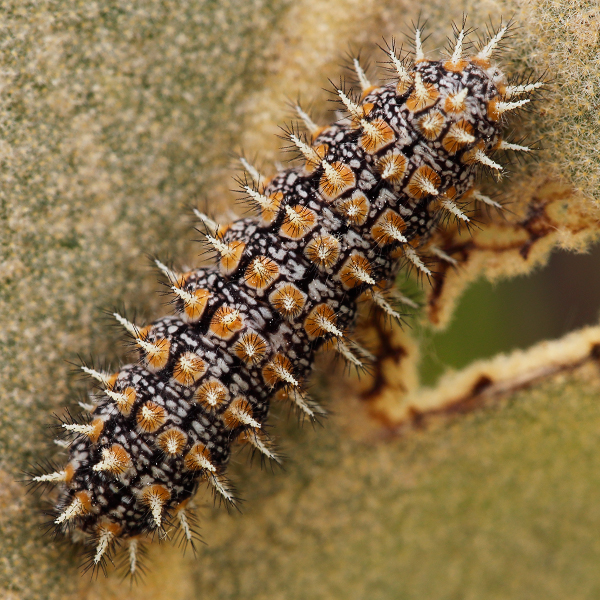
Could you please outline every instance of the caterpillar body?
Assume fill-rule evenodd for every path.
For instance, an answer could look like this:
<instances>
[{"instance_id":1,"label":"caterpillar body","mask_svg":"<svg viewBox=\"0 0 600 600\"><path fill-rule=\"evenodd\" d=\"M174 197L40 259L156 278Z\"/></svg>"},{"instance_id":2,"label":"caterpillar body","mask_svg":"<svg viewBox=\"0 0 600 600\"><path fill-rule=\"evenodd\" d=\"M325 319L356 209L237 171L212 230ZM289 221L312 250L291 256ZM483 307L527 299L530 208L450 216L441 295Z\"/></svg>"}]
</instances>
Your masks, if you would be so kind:
<instances>
[{"instance_id":1,"label":"caterpillar body","mask_svg":"<svg viewBox=\"0 0 600 600\"><path fill-rule=\"evenodd\" d=\"M500 174L504 168L490 156L504 150L528 152L529 148L503 141L505 115L527 104L541 82L512 85L490 59L510 27L504 23L470 56L465 56L466 30L456 28L454 49L442 60L426 60L417 26L413 61L397 54L393 44L386 50L393 79L384 85L372 85L356 60L355 67L362 88L360 99L341 89L336 90L347 116L330 125L320 128L298 107L298 112L309 133L300 134L294 127L285 134L301 161L267 180L246 163L250 178L240 181L244 196L258 213L223 227L198 212L206 227L206 243L216 254L215 265L180 274L157 261L173 295L174 313L142 328L115 314L139 350L139 360L113 374L82 367L99 385L92 404L86 406L87 416L61 422L69 454L65 466L53 472L32 474L33 483L58 485L52 527L88 545L89 567L102 568L118 547L125 545L127 569L136 575L140 542L155 535L166 538L172 528L180 528L184 541L194 541L188 504L201 482L208 482L227 503L237 502L225 476L233 442L246 442L270 459L279 460L264 429L273 397L285 394L311 420L322 410L306 396L305 387L318 349L327 344L359 368L370 354L350 338L360 299L370 300L389 316L399 317L387 293L403 264L429 275L427 254L444 257L443 252L427 247L431 234L449 216L468 223L467 210L473 201L498 206L474 187L481 167Z\"/></svg>"}]
</instances>

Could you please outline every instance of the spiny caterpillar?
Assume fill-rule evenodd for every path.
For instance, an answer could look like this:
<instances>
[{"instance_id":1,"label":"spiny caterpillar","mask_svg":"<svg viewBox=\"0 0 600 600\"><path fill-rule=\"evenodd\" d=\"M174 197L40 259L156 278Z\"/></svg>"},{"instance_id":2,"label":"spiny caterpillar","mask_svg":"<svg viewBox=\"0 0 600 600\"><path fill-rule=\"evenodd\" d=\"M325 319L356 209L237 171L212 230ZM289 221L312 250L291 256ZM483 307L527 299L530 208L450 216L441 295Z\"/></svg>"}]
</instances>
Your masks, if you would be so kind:
<instances>
[{"instance_id":1,"label":"spiny caterpillar","mask_svg":"<svg viewBox=\"0 0 600 600\"><path fill-rule=\"evenodd\" d=\"M249 444L269 459L279 460L264 429L271 399L286 396L311 420L323 412L304 392L317 350L326 344L359 368L371 355L348 336L354 325L359 300L370 300L386 315L399 318L391 299L391 287L402 265L430 275L427 256L453 260L428 242L432 233L449 216L468 224L467 210L474 202L500 206L473 186L481 166L500 175L504 168L491 156L498 151L528 152L529 148L502 140L505 115L526 105L542 82L517 81L512 86L490 59L510 27L505 24L486 38L472 56L466 56L467 36L463 23L446 58L428 61L423 53L421 27L415 27L414 61L397 51L393 42L385 51L393 78L384 85L372 85L356 59L354 65L362 91L359 99L343 89L335 90L347 115L328 126L318 127L302 109L296 108L309 133L302 135L294 126L285 133L300 162L267 180L243 159L249 178L239 179L242 193L258 214L223 227L197 212L206 228L206 243L216 254L216 264L180 274L157 261L173 295L174 313L142 328L115 314L139 350L139 360L113 374L82 367L99 385L83 416L60 421L69 458L59 471L33 474L32 482L59 486L51 524L56 531L88 544L88 567L105 569L107 559L123 546L128 571L134 576L139 570L139 549L143 539L169 537L176 528L185 542L193 542L194 532L189 503L201 482L208 482L228 504L237 502L224 474L234 441Z\"/></svg>"}]
</instances>

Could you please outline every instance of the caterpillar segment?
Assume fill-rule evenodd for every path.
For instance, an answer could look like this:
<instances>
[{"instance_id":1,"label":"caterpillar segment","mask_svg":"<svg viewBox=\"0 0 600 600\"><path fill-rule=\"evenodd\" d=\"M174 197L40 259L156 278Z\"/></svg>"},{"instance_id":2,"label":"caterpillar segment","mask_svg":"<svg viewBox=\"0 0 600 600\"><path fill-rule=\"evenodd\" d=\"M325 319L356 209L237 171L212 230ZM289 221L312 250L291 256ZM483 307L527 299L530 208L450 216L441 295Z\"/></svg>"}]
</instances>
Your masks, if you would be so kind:
<instances>
[{"instance_id":1,"label":"caterpillar segment","mask_svg":"<svg viewBox=\"0 0 600 600\"><path fill-rule=\"evenodd\" d=\"M504 171L496 156L505 151L527 153L529 148L502 140L506 118L528 104L543 82L509 85L492 58L509 26L503 25L471 56L465 28L455 30L455 43L448 56L439 60L426 59L420 27L416 29L413 62L397 53L394 42L387 48L388 70L394 77L383 84L372 84L356 59L354 66L361 89L360 100L343 90L336 91L346 118L321 128L305 112L296 108L308 134L291 131L286 135L301 159L268 179L242 158L249 179L240 180L241 191L256 213L223 227L202 213L195 214L205 228L206 243L216 256L212 265L181 273L156 260L171 295L173 312L142 328L115 314L133 341L138 359L112 374L81 367L99 385L89 422L63 424L70 445L67 464L55 471L35 475L33 482L56 485L57 497L54 524L56 530L91 544L90 566L103 568L118 546L132 575L139 573L139 545L152 536L167 537L177 527L184 542L193 543L194 535L189 506L200 484L206 483L229 505L237 500L225 477L234 443L247 444L268 460L280 460L265 429L271 400L286 397L310 420L324 413L305 393L317 350L328 345L355 367L364 367L373 357L348 337L354 326L359 300L368 299L387 317L402 319L387 291L404 265L430 277L433 257L455 264L440 248L427 246L433 232L451 218L468 225L470 207L476 202L496 208L500 205L473 186L480 170ZM399 303L415 308L413 300L399 295Z\"/></svg>"}]
</instances>

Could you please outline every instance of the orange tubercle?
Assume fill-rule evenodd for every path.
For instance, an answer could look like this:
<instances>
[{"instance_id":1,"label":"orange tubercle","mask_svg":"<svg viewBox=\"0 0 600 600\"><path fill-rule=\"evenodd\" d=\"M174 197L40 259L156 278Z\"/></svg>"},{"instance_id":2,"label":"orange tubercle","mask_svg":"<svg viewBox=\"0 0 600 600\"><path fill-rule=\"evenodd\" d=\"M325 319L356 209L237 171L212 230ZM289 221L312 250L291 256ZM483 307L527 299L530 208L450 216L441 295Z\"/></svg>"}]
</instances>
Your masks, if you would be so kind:
<instances>
[{"instance_id":1,"label":"orange tubercle","mask_svg":"<svg viewBox=\"0 0 600 600\"><path fill-rule=\"evenodd\" d=\"M150 400L143 405L140 408L137 413L136 418L139 426L143 431L151 433L159 429L166 421L166 412L164 408Z\"/></svg>"},{"instance_id":2,"label":"orange tubercle","mask_svg":"<svg viewBox=\"0 0 600 600\"><path fill-rule=\"evenodd\" d=\"M306 302L306 295L293 284L287 283L280 287L269 295L269 301L278 312L287 318L292 318L298 315L303 309Z\"/></svg>"},{"instance_id":3,"label":"orange tubercle","mask_svg":"<svg viewBox=\"0 0 600 600\"><path fill-rule=\"evenodd\" d=\"M212 318L209 329L215 336L225 340L231 339L237 332L243 328L243 319L239 310L229 306L223 305L216 310Z\"/></svg>"},{"instance_id":4,"label":"orange tubercle","mask_svg":"<svg viewBox=\"0 0 600 600\"><path fill-rule=\"evenodd\" d=\"M184 352L178 359L173 368L173 379L182 385L189 386L193 384L205 374L207 370L207 364L199 356L191 352Z\"/></svg>"},{"instance_id":5,"label":"orange tubercle","mask_svg":"<svg viewBox=\"0 0 600 600\"><path fill-rule=\"evenodd\" d=\"M229 393L227 389L219 380L212 378L201 385L196 391L194 396L195 400L206 408L210 410L217 408L226 401L229 396Z\"/></svg>"}]
</instances>

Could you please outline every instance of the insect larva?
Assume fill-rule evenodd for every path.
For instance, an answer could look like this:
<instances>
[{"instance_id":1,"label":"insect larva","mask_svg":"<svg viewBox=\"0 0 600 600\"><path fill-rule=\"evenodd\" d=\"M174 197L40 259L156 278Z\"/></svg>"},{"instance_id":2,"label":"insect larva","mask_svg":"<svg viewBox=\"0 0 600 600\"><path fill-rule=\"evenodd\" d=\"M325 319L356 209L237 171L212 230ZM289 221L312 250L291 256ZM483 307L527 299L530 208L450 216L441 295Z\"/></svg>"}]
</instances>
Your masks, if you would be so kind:
<instances>
[{"instance_id":1,"label":"insect larva","mask_svg":"<svg viewBox=\"0 0 600 600\"><path fill-rule=\"evenodd\" d=\"M313 365L315 352L327 342L354 366L361 366L369 354L350 339L360 299L368 299L389 316L399 316L386 294L403 264L429 275L435 250L428 250L428 237L448 216L469 223L468 206L474 202L496 204L474 187L479 169L502 173L496 154L504 150L528 152L528 148L502 140L505 117L526 105L541 82L509 86L503 72L490 61L510 26L503 25L471 56L465 55L465 28L455 31L456 42L447 58L426 60L417 27L413 62L398 54L393 44L386 50L393 79L384 85L371 84L356 60L355 67L361 87L359 98L342 89L336 91L347 117L325 127L317 126L303 110L297 109L308 133L288 132L289 143L300 162L267 180L246 163L250 180L243 180L241 192L258 214L223 227L198 212L207 229L206 244L215 253L215 265L180 274L158 262L173 294L175 313L142 327L115 315L131 336L139 352L139 361L110 374L83 367L100 387L85 417L61 423L69 444L69 457L62 469L33 476L32 481L59 486L53 527L90 545L90 567L102 566L118 544L124 547L131 574L137 572L140 541L179 527L185 540L194 541L188 503L204 480L228 503L237 502L224 474L234 441L249 444L270 459L279 460L264 429L273 395L284 392L310 420L323 411L306 396L305 385Z\"/></svg>"}]
</instances>

